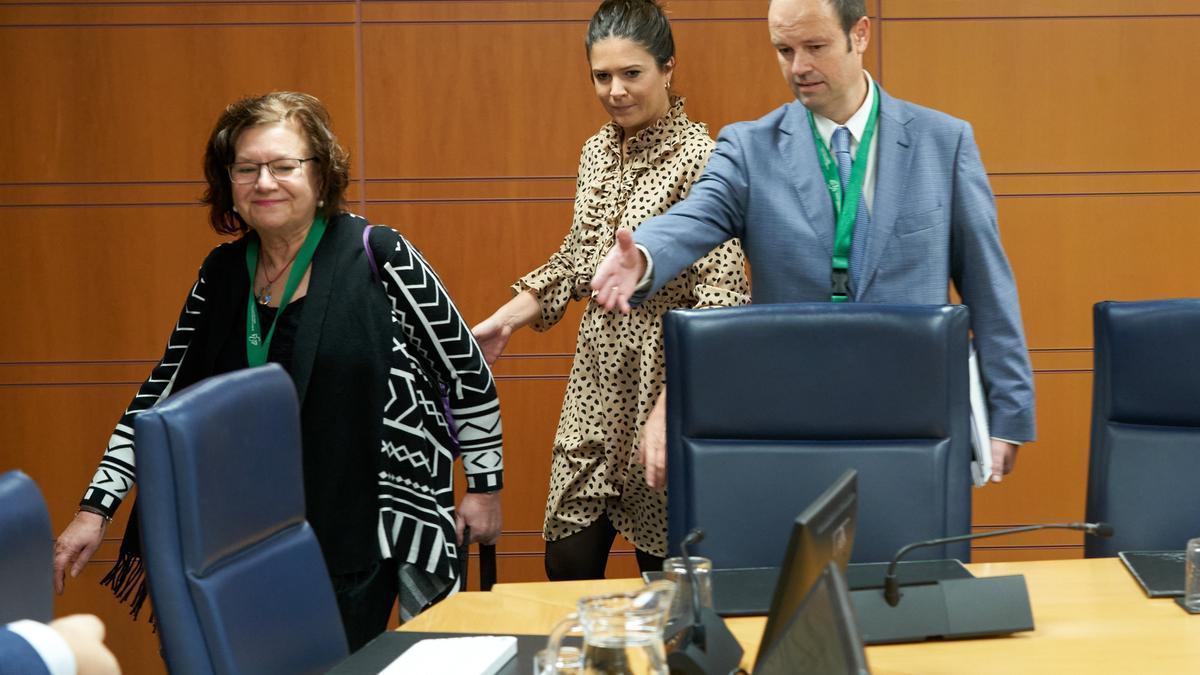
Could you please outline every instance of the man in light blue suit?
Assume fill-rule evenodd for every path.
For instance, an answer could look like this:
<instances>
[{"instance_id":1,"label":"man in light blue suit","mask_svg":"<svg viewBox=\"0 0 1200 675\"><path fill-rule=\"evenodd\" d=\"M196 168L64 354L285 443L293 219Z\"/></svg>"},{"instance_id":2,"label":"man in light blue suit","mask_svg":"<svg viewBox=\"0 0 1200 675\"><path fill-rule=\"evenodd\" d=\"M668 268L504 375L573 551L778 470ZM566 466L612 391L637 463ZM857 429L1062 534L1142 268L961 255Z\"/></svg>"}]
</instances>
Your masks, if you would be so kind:
<instances>
[{"instance_id":1,"label":"man in light blue suit","mask_svg":"<svg viewBox=\"0 0 1200 675\"><path fill-rule=\"evenodd\" d=\"M1018 445L1036 437L1032 377L1012 272L1000 242L994 201L969 123L895 98L876 86L862 65L871 30L863 0L772 0L767 21L780 66L797 99L754 121L729 125L721 133L706 170L686 198L667 213L644 223L633 236L624 230L593 278L594 299L608 308L626 311L717 245L733 237L740 238L751 266L754 303L846 300L855 302L945 304L950 280L971 312L972 329L986 386L995 482L1012 469ZM647 438L642 447L650 484L662 483L665 461L662 440Z\"/></svg>"}]
</instances>

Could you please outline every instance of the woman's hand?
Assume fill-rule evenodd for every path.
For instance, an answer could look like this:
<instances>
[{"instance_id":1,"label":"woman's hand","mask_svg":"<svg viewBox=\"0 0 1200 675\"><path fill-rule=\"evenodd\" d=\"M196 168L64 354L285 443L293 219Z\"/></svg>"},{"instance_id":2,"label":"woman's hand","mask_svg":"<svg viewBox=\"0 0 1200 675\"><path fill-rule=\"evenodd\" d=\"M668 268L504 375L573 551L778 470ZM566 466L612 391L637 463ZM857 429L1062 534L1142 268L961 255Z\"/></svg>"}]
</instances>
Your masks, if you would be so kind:
<instances>
[{"instance_id":1,"label":"woman's hand","mask_svg":"<svg viewBox=\"0 0 1200 675\"><path fill-rule=\"evenodd\" d=\"M488 365L494 364L506 347L512 333L512 327L498 318L497 313L472 328L473 335L482 348L484 358Z\"/></svg>"},{"instance_id":2,"label":"woman's hand","mask_svg":"<svg viewBox=\"0 0 1200 675\"><path fill-rule=\"evenodd\" d=\"M500 491L482 493L469 493L465 494L456 512L456 528L458 544L465 547L473 542L480 542L484 544L494 544L500 534L502 526L502 517ZM464 526L470 526L471 542L463 541Z\"/></svg>"},{"instance_id":3,"label":"woman's hand","mask_svg":"<svg viewBox=\"0 0 1200 675\"><path fill-rule=\"evenodd\" d=\"M504 351L513 332L527 325L539 316L541 310L538 298L529 289L519 293L487 319L472 328L472 334L483 350L483 355L488 365L492 365Z\"/></svg>"},{"instance_id":4,"label":"woman's hand","mask_svg":"<svg viewBox=\"0 0 1200 675\"><path fill-rule=\"evenodd\" d=\"M656 489L665 486L666 478L666 393L664 389L650 413L642 430L639 446L639 460L645 467L645 479L648 486Z\"/></svg>"},{"instance_id":5,"label":"woman's hand","mask_svg":"<svg viewBox=\"0 0 1200 675\"><path fill-rule=\"evenodd\" d=\"M69 566L72 579L78 576L102 542L108 523L104 517L90 512L80 511L55 542L54 557L54 589L57 594L62 594L65 583L65 573Z\"/></svg>"}]
</instances>

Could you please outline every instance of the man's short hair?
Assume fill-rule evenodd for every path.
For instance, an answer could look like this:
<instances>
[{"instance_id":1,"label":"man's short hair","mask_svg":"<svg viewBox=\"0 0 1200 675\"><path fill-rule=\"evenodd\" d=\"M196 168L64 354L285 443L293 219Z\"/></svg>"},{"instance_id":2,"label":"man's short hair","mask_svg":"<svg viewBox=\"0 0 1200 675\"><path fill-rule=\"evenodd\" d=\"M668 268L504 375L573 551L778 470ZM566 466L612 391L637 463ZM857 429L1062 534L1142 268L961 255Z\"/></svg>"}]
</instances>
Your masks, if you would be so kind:
<instances>
[{"instance_id":1,"label":"man's short hair","mask_svg":"<svg viewBox=\"0 0 1200 675\"><path fill-rule=\"evenodd\" d=\"M848 49L850 49L850 31L861 18L867 15L865 0L827 0L834 8L838 16L847 39Z\"/></svg>"}]
</instances>

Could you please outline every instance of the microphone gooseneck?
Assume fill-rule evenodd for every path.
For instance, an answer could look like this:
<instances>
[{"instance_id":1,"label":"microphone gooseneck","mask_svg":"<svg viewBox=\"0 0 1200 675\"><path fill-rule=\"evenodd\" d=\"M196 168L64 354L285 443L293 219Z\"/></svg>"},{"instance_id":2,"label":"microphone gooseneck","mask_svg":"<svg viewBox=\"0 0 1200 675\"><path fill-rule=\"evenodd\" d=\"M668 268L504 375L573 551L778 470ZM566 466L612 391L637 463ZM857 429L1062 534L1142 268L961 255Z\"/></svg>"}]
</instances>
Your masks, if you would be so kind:
<instances>
[{"instance_id":1,"label":"microphone gooseneck","mask_svg":"<svg viewBox=\"0 0 1200 675\"><path fill-rule=\"evenodd\" d=\"M693 616L693 623L692 640L698 644L703 645L705 641L703 622L701 610L699 585L691 559L689 547L701 542L705 538L702 530L694 527L683 539L680 546L684 561L685 573L691 587Z\"/></svg>"},{"instance_id":2,"label":"microphone gooseneck","mask_svg":"<svg viewBox=\"0 0 1200 675\"><path fill-rule=\"evenodd\" d=\"M908 544L897 551L890 563L884 578L884 596L887 604L894 607L898 604L901 596L896 571L897 565L901 558L910 551L919 548L976 539L1034 531L1044 529L1065 529L1081 531L1093 536L1110 537L1115 532L1111 525L1103 522L1091 523L1071 522L1073 523L1040 524L941 538Z\"/></svg>"}]
</instances>

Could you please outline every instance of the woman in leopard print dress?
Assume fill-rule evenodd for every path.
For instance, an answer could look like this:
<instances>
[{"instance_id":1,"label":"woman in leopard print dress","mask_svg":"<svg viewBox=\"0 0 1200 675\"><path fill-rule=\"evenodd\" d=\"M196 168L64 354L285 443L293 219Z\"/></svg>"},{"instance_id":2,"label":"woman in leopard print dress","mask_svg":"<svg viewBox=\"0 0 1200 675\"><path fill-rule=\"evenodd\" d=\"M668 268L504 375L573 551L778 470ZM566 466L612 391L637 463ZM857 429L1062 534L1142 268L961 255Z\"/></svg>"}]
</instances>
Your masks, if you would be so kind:
<instances>
[{"instance_id":1,"label":"woman in leopard print dress","mask_svg":"<svg viewBox=\"0 0 1200 675\"><path fill-rule=\"evenodd\" d=\"M746 304L749 291L741 248L736 240L713 251L627 315L609 313L590 303L580 324L576 352L553 446L551 477L545 515L546 571L551 580L602 578L612 542L618 531L634 545L641 570L660 569L666 550L666 498L663 490L650 488L638 452L641 441L662 443L665 427L662 316L670 309ZM579 164L573 223L560 247L547 262L513 284L514 298L473 329L490 363L501 354L512 332L526 325L543 332L559 322L571 300L589 300L591 276L621 227L631 230L681 200L704 169L713 146L705 125L688 120L682 99L669 93L675 53L670 27L661 7L652 0L607 0L591 19L586 43L595 92L612 119L584 144Z\"/></svg>"}]
</instances>

